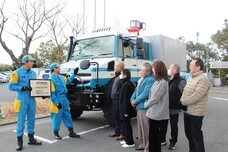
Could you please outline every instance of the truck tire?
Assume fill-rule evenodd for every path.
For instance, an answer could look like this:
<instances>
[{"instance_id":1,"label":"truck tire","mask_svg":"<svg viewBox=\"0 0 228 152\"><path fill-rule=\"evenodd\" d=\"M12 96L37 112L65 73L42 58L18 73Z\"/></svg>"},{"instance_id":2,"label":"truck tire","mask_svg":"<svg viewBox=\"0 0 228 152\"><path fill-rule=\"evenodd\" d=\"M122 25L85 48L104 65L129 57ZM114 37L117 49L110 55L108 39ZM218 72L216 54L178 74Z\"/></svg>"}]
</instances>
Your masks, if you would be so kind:
<instances>
[{"instance_id":1,"label":"truck tire","mask_svg":"<svg viewBox=\"0 0 228 152\"><path fill-rule=\"evenodd\" d=\"M115 127L115 121L113 112L112 108L111 93L112 87L114 80L114 78L112 78L107 84L105 88L104 89L104 101L103 110L105 121L110 125L108 126Z\"/></svg>"},{"instance_id":2,"label":"truck tire","mask_svg":"<svg viewBox=\"0 0 228 152\"><path fill-rule=\"evenodd\" d=\"M76 118L80 117L83 112L82 110L78 110L72 109L70 110L72 119L76 119Z\"/></svg>"}]
</instances>

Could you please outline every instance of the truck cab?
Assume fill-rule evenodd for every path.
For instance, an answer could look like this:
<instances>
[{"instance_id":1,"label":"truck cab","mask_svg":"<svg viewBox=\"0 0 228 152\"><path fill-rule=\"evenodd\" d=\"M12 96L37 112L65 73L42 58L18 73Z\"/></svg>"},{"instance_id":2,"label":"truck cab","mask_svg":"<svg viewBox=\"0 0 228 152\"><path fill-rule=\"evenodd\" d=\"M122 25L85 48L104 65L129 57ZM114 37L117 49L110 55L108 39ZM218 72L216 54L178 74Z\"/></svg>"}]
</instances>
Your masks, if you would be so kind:
<instances>
[{"instance_id":1,"label":"truck cab","mask_svg":"<svg viewBox=\"0 0 228 152\"><path fill-rule=\"evenodd\" d=\"M67 62L60 66L60 73L63 75L67 75L71 74L76 67L79 67L79 71L73 83L67 86L68 90L67 98L69 99L71 109L71 113L73 118L80 116L84 110L104 110L104 116L110 123L111 111L110 107L111 103L110 94L113 79L115 76L114 66L117 61L121 61L125 63L125 68L129 69L131 73L131 80L135 85L141 76L140 70L142 65L146 62L151 63L154 59L153 46L151 42L150 37L145 37L143 38L139 37L137 33L133 33L126 30L117 30L110 28L103 28L94 30L90 34L75 38L71 37L68 55Z\"/></svg>"}]
</instances>

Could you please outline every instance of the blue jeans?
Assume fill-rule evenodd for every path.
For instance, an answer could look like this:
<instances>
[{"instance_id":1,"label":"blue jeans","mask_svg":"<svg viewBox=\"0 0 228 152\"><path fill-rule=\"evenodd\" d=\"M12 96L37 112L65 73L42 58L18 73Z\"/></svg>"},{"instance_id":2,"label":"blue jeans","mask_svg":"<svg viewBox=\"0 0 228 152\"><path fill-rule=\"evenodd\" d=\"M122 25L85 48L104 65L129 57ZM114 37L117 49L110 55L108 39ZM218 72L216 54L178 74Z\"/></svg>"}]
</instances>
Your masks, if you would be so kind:
<instances>
[{"instance_id":1,"label":"blue jeans","mask_svg":"<svg viewBox=\"0 0 228 152\"><path fill-rule=\"evenodd\" d=\"M202 127L202 122L204 117L202 116L196 116L190 115L185 113L184 116L184 122L185 132L186 136L189 141L189 146L190 152L205 152L203 136L203 133L201 129Z\"/></svg>"}]
</instances>

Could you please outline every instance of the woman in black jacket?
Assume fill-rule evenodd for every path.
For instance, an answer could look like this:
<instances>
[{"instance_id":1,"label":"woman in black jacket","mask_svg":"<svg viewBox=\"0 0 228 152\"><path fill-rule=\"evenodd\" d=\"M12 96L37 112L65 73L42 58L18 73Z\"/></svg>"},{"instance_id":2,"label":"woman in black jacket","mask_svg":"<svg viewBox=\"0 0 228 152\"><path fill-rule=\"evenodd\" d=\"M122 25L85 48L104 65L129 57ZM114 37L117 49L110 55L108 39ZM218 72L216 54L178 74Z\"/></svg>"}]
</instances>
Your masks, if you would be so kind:
<instances>
[{"instance_id":1,"label":"woman in black jacket","mask_svg":"<svg viewBox=\"0 0 228 152\"><path fill-rule=\"evenodd\" d=\"M125 130L125 140L120 142L124 148L134 147L135 146L133 138L133 134L132 130L131 121L130 123L131 118L135 116L135 110L132 106L130 100L132 93L133 95L134 89L134 85L130 82L131 75L130 71L127 69L123 69L121 72L121 77L120 75L121 81L121 88L119 94L119 117L123 122Z\"/></svg>"}]
</instances>

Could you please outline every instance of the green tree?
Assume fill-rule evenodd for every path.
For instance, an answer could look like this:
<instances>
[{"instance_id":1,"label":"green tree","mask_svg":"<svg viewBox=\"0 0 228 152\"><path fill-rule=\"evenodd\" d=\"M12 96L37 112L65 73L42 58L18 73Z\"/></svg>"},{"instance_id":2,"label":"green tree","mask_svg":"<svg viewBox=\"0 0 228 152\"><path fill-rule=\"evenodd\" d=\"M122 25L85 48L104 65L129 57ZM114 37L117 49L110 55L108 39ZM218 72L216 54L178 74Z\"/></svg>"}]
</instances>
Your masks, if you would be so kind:
<instances>
[{"instance_id":1,"label":"green tree","mask_svg":"<svg viewBox=\"0 0 228 152\"><path fill-rule=\"evenodd\" d=\"M217 33L212 35L211 37L212 41L216 44L222 55L223 56L228 56L228 19L225 19L224 22L224 28L223 26L222 30L218 30Z\"/></svg>"},{"instance_id":2,"label":"green tree","mask_svg":"<svg viewBox=\"0 0 228 152\"><path fill-rule=\"evenodd\" d=\"M31 53L31 54L35 59L36 57L35 65L33 67L39 68L43 67L43 62L42 62L40 57L39 56L37 50L35 53Z\"/></svg>"},{"instance_id":3,"label":"green tree","mask_svg":"<svg viewBox=\"0 0 228 152\"><path fill-rule=\"evenodd\" d=\"M184 36L180 36L176 39L178 40L184 43L185 43L185 37Z\"/></svg>"},{"instance_id":4,"label":"green tree","mask_svg":"<svg viewBox=\"0 0 228 152\"><path fill-rule=\"evenodd\" d=\"M208 67L209 69L209 63L213 61L215 61L219 59L219 56L217 50L212 47L214 46L210 43L205 44L199 43L194 44L192 41L188 41L186 44L187 61L187 66L189 66L189 64L191 60L192 59L197 57L202 59L204 61L205 65L205 71ZM188 67L186 68L188 69Z\"/></svg>"},{"instance_id":5,"label":"green tree","mask_svg":"<svg viewBox=\"0 0 228 152\"><path fill-rule=\"evenodd\" d=\"M60 64L66 61L66 52L68 49L68 47L64 46L62 46L62 54L60 57L58 47L54 48L54 49L51 54L50 59L51 64L53 62L58 62ZM59 62L60 61L62 62Z\"/></svg>"},{"instance_id":6,"label":"green tree","mask_svg":"<svg viewBox=\"0 0 228 152\"><path fill-rule=\"evenodd\" d=\"M41 63L42 61L42 66L47 67L51 64L52 60L50 59L56 58L56 55L53 56L53 52L56 47L53 41L52 40L48 40L45 44L45 42L43 42L40 44L38 50L37 48L37 53L40 58Z\"/></svg>"},{"instance_id":7,"label":"green tree","mask_svg":"<svg viewBox=\"0 0 228 152\"><path fill-rule=\"evenodd\" d=\"M45 67L49 67L49 65L53 62L58 62L60 58L61 62L58 64L60 64L65 61L66 57L66 51L68 47L66 46L62 46L62 54L60 57L59 52L58 47L57 47L53 41L54 40L47 40L49 41L40 43L39 48L38 47L36 54L37 52L37 58L39 58L40 62L37 62L37 66L39 67L41 66Z\"/></svg>"},{"instance_id":8,"label":"green tree","mask_svg":"<svg viewBox=\"0 0 228 152\"><path fill-rule=\"evenodd\" d=\"M12 66L7 64L0 64L0 72L9 71L12 69Z\"/></svg>"}]
</instances>

